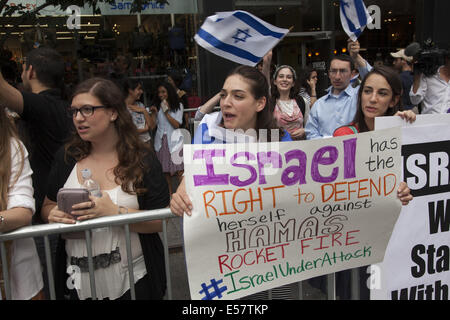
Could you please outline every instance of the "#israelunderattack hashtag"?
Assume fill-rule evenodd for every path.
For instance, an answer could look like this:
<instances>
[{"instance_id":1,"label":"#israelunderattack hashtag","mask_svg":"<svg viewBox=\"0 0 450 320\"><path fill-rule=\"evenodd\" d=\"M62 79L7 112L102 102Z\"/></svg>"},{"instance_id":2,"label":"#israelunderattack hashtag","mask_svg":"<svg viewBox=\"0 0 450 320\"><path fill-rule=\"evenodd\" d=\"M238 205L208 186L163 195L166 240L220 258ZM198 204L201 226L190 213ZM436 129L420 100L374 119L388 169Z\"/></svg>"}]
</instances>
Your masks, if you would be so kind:
<instances>
[{"instance_id":1,"label":"#israelunderattack hashtag","mask_svg":"<svg viewBox=\"0 0 450 320\"><path fill-rule=\"evenodd\" d=\"M218 285L222 283L224 281L221 279L218 281L214 280L216 279L211 279L211 284L208 286L204 283L201 284L202 290L199 291L200 294L204 294L205 296L201 299L204 300L211 300L215 298L215 297L219 298L219 299L223 297L221 294L227 290L227 286L222 286L220 289ZM210 292L210 288L211 289L215 290L212 292Z\"/></svg>"}]
</instances>

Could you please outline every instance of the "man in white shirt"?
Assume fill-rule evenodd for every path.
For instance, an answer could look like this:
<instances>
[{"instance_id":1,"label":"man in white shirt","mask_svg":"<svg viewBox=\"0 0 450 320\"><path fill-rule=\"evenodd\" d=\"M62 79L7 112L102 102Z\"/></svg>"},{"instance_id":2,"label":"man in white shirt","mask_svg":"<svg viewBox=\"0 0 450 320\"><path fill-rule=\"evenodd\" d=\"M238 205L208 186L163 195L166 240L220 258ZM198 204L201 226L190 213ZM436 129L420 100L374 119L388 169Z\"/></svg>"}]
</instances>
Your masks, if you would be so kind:
<instances>
[{"instance_id":1,"label":"man in white shirt","mask_svg":"<svg viewBox=\"0 0 450 320\"><path fill-rule=\"evenodd\" d=\"M422 107L421 114L445 113L450 112L450 58L448 53L447 55L445 65L441 66L434 75L427 77L420 73L415 72L413 86L411 87L410 94L411 101L415 106L422 102Z\"/></svg>"}]
</instances>

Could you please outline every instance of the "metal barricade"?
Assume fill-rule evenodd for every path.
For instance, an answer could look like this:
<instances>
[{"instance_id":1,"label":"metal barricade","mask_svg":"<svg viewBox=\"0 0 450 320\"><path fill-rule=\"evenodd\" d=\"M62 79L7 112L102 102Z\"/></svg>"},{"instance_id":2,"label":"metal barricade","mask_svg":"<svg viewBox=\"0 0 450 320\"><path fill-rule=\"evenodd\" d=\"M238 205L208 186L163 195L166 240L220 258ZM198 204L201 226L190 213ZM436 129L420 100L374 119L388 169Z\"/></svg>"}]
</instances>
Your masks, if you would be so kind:
<instances>
[{"instance_id":1,"label":"metal barricade","mask_svg":"<svg viewBox=\"0 0 450 320\"><path fill-rule=\"evenodd\" d=\"M125 230L126 247L127 253L131 300L136 299L132 260L132 256L129 225L136 223L153 220L162 220L162 240L164 249L167 286L166 299L172 300L173 296L171 280L169 257L169 249L167 233L167 223L169 219L178 217L171 213L169 208L155 210L99 218L72 225L58 223L54 224L39 225L24 227L6 234L0 234L0 244L1 258L5 283L6 299L11 300L11 285L9 279L10 270L8 268L5 246L5 241L25 238L44 237L45 252L50 296L52 300L56 300L55 288L55 284L53 271L49 235L84 231L86 239L86 243L88 256L88 265L90 281L90 286L93 300L97 299L96 291L92 250L92 238L91 233L93 229L115 226L123 226ZM359 279L358 269L353 269L351 280L351 300L359 300ZM330 274L326 276L327 284L327 296L328 300L336 300L336 293L335 274ZM303 282L298 282L298 298L302 300L304 291L303 286ZM272 294L272 290L267 290L267 296L259 298L266 299L279 299L277 296Z\"/></svg>"},{"instance_id":2,"label":"metal barricade","mask_svg":"<svg viewBox=\"0 0 450 320\"><path fill-rule=\"evenodd\" d=\"M11 285L9 279L10 270L8 270L8 266L5 247L5 241L26 238L30 238L43 236L44 240L48 279L50 295L50 299L56 300L54 277L52 263L52 258L50 246L49 235L84 231L85 233L88 258L88 264L92 297L93 301L97 298L96 291L92 250L92 241L91 233L93 229L115 226L124 226L125 232L126 247L128 260L131 299L135 300L134 276L133 271L129 224L153 220L162 220L163 224L162 239L164 249L167 284L167 299L172 299L172 292L170 276L169 251L167 237L167 219L178 217L171 213L170 208L162 209L107 217L103 217L78 223L74 225L62 224L58 223L54 224L38 225L25 227L5 234L0 234L0 247L5 288L6 299L11 300Z\"/></svg>"}]
</instances>

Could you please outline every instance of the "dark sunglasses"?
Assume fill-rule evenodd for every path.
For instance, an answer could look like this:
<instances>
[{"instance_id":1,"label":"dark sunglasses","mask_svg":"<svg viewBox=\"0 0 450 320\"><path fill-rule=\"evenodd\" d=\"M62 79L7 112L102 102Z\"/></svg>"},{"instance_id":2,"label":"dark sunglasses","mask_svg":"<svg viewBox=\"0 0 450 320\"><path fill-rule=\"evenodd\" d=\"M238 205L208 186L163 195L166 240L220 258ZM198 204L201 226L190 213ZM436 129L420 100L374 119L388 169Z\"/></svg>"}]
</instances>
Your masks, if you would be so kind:
<instances>
[{"instance_id":1,"label":"dark sunglasses","mask_svg":"<svg viewBox=\"0 0 450 320\"><path fill-rule=\"evenodd\" d=\"M104 106L95 106L85 105L80 108L70 107L67 109L67 113L69 117L76 117L79 111L82 115L82 116L87 117L92 116L95 110L96 109L103 108L107 108Z\"/></svg>"}]
</instances>

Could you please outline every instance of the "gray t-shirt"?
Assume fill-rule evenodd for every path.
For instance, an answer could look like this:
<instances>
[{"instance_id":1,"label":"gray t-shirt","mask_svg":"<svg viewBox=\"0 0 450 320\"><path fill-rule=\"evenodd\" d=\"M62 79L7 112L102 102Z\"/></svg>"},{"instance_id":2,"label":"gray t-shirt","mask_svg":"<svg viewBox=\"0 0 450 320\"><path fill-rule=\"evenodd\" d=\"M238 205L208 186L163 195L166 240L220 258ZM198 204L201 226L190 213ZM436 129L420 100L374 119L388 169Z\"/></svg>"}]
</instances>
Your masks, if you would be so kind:
<instances>
[{"instance_id":1,"label":"gray t-shirt","mask_svg":"<svg viewBox=\"0 0 450 320\"><path fill-rule=\"evenodd\" d=\"M128 109L131 115L133 122L137 128L137 129L141 129L145 128L146 122L144 114L140 112L136 112L132 110ZM147 142L151 139L149 132L145 132L140 134L140 138L145 142ZM137 102L138 106L145 109L145 107L141 102Z\"/></svg>"}]
</instances>

